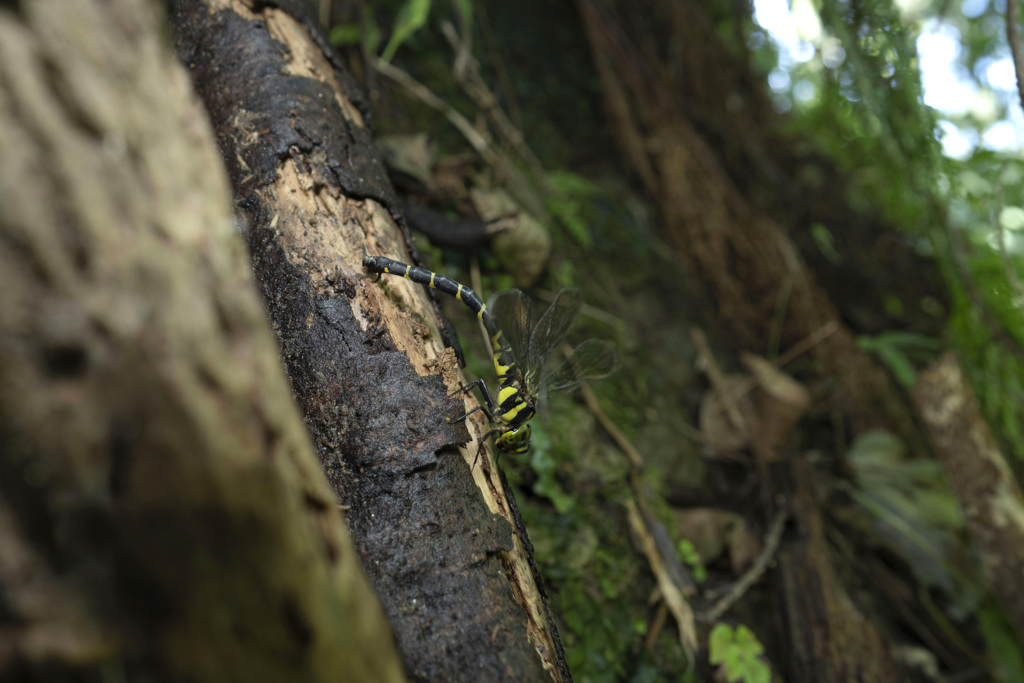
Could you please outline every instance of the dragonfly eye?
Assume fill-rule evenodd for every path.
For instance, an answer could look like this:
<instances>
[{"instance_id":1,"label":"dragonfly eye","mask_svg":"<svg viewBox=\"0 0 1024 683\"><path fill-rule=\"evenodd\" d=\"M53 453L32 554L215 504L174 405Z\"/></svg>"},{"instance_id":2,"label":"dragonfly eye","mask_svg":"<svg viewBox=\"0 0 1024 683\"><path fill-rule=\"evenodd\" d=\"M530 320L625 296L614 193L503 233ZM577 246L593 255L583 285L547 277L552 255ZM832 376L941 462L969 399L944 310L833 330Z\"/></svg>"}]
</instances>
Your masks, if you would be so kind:
<instances>
[{"instance_id":1,"label":"dragonfly eye","mask_svg":"<svg viewBox=\"0 0 1024 683\"><path fill-rule=\"evenodd\" d=\"M498 439L497 445L502 452L514 454L522 454L530 451L530 442L531 430L530 425L526 424L502 433Z\"/></svg>"}]
</instances>

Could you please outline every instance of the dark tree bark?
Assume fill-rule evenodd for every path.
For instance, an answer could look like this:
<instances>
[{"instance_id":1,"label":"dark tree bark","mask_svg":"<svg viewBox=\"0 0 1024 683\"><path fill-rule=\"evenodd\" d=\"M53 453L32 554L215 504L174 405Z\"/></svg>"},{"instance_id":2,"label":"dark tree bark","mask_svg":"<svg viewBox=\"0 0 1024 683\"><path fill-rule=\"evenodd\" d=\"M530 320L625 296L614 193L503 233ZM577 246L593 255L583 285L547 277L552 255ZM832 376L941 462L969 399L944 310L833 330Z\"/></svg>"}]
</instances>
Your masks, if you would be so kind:
<instances>
[{"instance_id":1,"label":"dark tree bark","mask_svg":"<svg viewBox=\"0 0 1024 683\"><path fill-rule=\"evenodd\" d=\"M397 681L405 679L383 611L369 588L333 494L319 466L294 403L232 219L226 178L205 116L192 96L188 77L164 42L155 3L139 0L105 2L41 0L0 11L0 680Z\"/></svg>"},{"instance_id":2,"label":"dark tree bark","mask_svg":"<svg viewBox=\"0 0 1024 683\"><path fill-rule=\"evenodd\" d=\"M360 267L364 251L415 261L407 233L402 230L394 195L377 155L360 96L319 30L306 2L207 2L183 0L173 3L172 23L178 51L211 115L241 210L247 221L256 278L277 331L289 378L331 483L344 507L361 557L394 628L406 669L415 680L451 681L569 679L560 644L537 583L524 532L513 532L514 506L489 459L470 472L474 449L461 457L457 446L471 439L463 425L447 425L444 418L458 418L468 407L448 396L462 384L453 352L442 345L438 320L425 289L402 279L369 280ZM487 429L484 420L469 421L473 440Z\"/></svg>"}]
</instances>

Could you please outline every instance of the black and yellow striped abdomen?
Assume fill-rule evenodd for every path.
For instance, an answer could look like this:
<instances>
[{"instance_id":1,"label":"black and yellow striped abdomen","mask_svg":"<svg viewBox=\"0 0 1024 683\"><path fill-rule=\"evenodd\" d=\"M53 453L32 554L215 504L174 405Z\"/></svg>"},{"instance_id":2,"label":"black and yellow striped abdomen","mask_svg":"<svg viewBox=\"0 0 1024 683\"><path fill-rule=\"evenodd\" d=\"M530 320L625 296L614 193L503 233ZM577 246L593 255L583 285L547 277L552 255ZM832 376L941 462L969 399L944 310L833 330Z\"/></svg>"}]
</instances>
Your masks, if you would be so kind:
<instances>
[{"instance_id":1,"label":"black and yellow striped abdomen","mask_svg":"<svg viewBox=\"0 0 1024 683\"><path fill-rule=\"evenodd\" d=\"M486 305L473 290L448 277L436 273L423 268L406 264L381 256L364 256L363 266L371 272L396 275L408 278L414 282L431 287L450 295L463 302L470 308L485 325L489 334L494 335L497 331L493 319L487 311Z\"/></svg>"}]
</instances>

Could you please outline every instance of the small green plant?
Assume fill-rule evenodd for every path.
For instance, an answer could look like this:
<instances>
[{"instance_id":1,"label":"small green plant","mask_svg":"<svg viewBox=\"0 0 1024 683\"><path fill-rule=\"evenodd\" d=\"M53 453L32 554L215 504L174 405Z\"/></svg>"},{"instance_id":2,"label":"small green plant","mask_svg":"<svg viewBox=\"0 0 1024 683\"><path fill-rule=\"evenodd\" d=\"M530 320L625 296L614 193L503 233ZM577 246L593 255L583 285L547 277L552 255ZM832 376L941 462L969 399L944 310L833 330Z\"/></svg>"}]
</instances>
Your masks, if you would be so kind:
<instances>
[{"instance_id":1,"label":"small green plant","mask_svg":"<svg viewBox=\"0 0 1024 683\"><path fill-rule=\"evenodd\" d=\"M690 568L693 578L698 583L703 583L707 578L707 571L703 564L700 556L692 542L686 539L682 539L677 543L677 548L681 561Z\"/></svg>"},{"instance_id":2,"label":"small green plant","mask_svg":"<svg viewBox=\"0 0 1024 683\"><path fill-rule=\"evenodd\" d=\"M713 627L709 637L709 662L720 669L729 683L771 683L771 669L762 657L764 649L752 631L743 625L737 626L735 630L727 624L719 623Z\"/></svg>"},{"instance_id":3,"label":"small green plant","mask_svg":"<svg viewBox=\"0 0 1024 683\"><path fill-rule=\"evenodd\" d=\"M431 8L431 0L408 0L401 8L395 21L392 33L381 55L381 60L389 63L401 45L414 33L425 25Z\"/></svg>"},{"instance_id":4,"label":"small green plant","mask_svg":"<svg viewBox=\"0 0 1024 683\"><path fill-rule=\"evenodd\" d=\"M581 247L588 249L593 247L593 238L591 232L593 200L599 191L598 186L580 175L566 171L554 171L547 174L547 182L551 192L547 198L547 207L549 211L568 233Z\"/></svg>"},{"instance_id":5,"label":"small green plant","mask_svg":"<svg viewBox=\"0 0 1024 683\"><path fill-rule=\"evenodd\" d=\"M908 390L913 387L916 380L916 372L913 360L926 363L931 362L942 347L942 343L938 340L913 333L894 331L874 336L861 336L857 338L857 345L859 349L875 354L885 364L896 379Z\"/></svg>"},{"instance_id":6,"label":"small green plant","mask_svg":"<svg viewBox=\"0 0 1024 683\"><path fill-rule=\"evenodd\" d=\"M407 0L400 9L395 19L390 37L380 57L383 62L390 62L399 48L427 23L432 4L431 0ZM360 22L334 25L330 30L329 39L334 46L353 46L362 43L366 53L375 53L380 43L381 31L370 8L364 8ZM455 3L458 10L465 16L465 2L461 0Z\"/></svg>"}]
</instances>

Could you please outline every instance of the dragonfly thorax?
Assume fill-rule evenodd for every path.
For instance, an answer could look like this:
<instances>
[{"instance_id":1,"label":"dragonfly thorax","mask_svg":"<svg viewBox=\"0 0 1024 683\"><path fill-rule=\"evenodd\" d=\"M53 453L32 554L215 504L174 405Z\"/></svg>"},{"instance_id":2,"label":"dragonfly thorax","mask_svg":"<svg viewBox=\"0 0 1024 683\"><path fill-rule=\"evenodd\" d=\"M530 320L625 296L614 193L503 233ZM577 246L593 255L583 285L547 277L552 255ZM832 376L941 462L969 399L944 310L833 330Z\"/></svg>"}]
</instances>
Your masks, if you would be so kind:
<instances>
[{"instance_id":1,"label":"dragonfly thorax","mask_svg":"<svg viewBox=\"0 0 1024 683\"><path fill-rule=\"evenodd\" d=\"M517 428L523 425L533 417L535 413L534 403L537 398L534 394L522 391L516 382L508 382L501 386L498 395L498 399L494 417L495 421L502 423L510 427Z\"/></svg>"}]
</instances>

